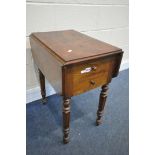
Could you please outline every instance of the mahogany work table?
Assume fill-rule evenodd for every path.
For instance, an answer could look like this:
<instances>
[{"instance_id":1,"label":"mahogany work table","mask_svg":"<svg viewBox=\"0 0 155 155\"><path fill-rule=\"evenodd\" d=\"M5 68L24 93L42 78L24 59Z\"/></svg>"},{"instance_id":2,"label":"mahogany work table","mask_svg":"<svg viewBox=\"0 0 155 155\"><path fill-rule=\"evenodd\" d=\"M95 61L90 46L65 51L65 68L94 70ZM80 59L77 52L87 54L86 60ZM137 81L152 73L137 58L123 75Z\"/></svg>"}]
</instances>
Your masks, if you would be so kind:
<instances>
[{"instance_id":1,"label":"mahogany work table","mask_svg":"<svg viewBox=\"0 0 155 155\"><path fill-rule=\"evenodd\" d=\"M69 135L70 113L70 101L71 97L101 86L101 91L99 99L99 103L97 113L96 125L101 124L101 119L103 112L104 107L107 96L108 85L111 81L112 78L117 76L118 74L123 52L121 49L106 43L100 41L78 32L74 30L63 30L65 31L42 32L32 33L30 36L30 41L33 59L39 70L39 75L41 90L42 99L46 102L45 77L52 85L56 91L58 93L63 96L63 130L64 134L63 139L64 144L69 142Z\"/></svg>"}]
</instances>

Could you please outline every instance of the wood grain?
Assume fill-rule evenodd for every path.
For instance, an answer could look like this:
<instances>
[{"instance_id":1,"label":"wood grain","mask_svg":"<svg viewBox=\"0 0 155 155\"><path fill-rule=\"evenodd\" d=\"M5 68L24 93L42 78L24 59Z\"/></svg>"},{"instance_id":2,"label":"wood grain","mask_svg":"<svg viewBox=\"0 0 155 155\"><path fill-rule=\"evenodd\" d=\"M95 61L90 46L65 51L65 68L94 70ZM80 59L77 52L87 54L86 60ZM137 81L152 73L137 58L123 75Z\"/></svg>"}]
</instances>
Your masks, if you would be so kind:
<instances>
[{"instance_id":1,"label":"wood grain","mask_svg":"<svg viewBox=\"0 0 155 155\"><path fill-rule=\"evenodd\" d=\"M100 59L100 60L88 62L73 67L72 73L73 79L73 96L76 95L83 93L87 91L98 87L107 83L111 80L110 69L112 66L112 61L107 61ZM82 73L80 72L86 68L91 68L95 67L97 68L94 71L93 68L90 72L86 73Z\"/></svg>"},{"instance_id":2,"label":"wood grain","mask_svg":"<svg viewBox=\"0 0 155 155\"><path fill-rule=\"evenodd\" d=\"M73 61L85 58L92 58L96 56L117 52L121 50L121 49L101 41L95 39L76 31L72 30L65 30L63 31L43 32L37 33L33 33L32 36L39 40L39 41L51 50L52 52L53 53L63 61L68 64Z\"/></svg>"},{"instance_id":3,"label":"wood grain","mask_svg":"<svg viewBox=\"0 0 155 155\"><path fill-rule=\"evenodd\" d=\"M65 98L62 100L64 100L63 103L63 130L64 134L63 141L65 144L69 142L69 131L70 117L70 98L63 97Z\"/></svg>"},{"instance_id":4,"label":"wood grain","mask_svg":"<svg viewBox=\"0 0 155 155\"><path fill-rule=\"evenodd\" d=\"M106 100L108 87L107 84L110 83L111 79L118 75L120 65L123 54L122 50L118 48L103 42L97 40L82 34L76 31L72 30L67 30L65 31L46 32L40 33L34 33L30 36L30 40L33 58L38 67L40 71L40 77L41 89L42 97L45 98L45 76L60 95L61 94L63 97L63 134L64 132L63 141L65 144L69 142L69 135L70 113L70 100L72 96L78 95L85 92L98 87L102 85L102 89L100 95L96 124L99 125L101 122L101 118Z\"/></svg>"},{"instance_id":5,"label":"wood grain","mask_svg":"<svg viewBox=\"0 0 155 155\"><path fill-rule=\"evenodd\" d=\"M64 66L65 69L63 69L63 78L62 76L64 85L63 84L64 89L63 94L69 96L69 97L73 96L78 95L87 91L98 87L107 83L110 83L112 78L116 76L117 76L119 69L120 61L121 63L122 53L120 54L114 54L113 56L101 57L100 58L86 61L70 65ZM93 68L90 72L84 73L83 74L80 72L87 68L92 68L95 67L97 68L94 71Z\"/></svg>"},{"instance_id":6,"label":"wood grain","mask_svg":"<svg viewBox=\"0 0 155 155\"><path fill-rule=\"evenodd\" d=\"M108 91L108 85L103 85L102 88L100 95L98 108L97 112L97 116L96 123L97 126L101 124L102 122L101 117L102 119L103 112L105 105L106 100Z\"/></svg>"},{"instance_id":7,"label":"wood grain","mask_svg":"<svg viewBox=\"0 0 155 155\"><path fill-rule=\"evenodd\" d=\"M62 70L61 68L62 64L51 54L49 52L39 41L32 37L30 39L32 54L33 58L35 63L41 71L45 76L49 82L50 82L57 93L61 94L62 92Z\"/></svg>"}]
</instances>

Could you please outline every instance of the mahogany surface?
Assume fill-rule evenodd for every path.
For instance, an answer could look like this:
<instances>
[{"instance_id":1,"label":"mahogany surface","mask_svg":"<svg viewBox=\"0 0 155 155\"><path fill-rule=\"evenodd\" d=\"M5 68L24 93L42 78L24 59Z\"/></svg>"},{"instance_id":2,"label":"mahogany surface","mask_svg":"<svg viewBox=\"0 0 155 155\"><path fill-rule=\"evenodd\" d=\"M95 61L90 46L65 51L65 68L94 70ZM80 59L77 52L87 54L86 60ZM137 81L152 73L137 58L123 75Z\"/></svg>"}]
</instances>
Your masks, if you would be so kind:
<instances>
[{"instance_id":1,"label":"mahogany surface","mask_svg":"<svg viewBox=\"0 0 155 155\"><path fill-rule=\"evenodd\" d=\"M112 53L116 52L121 51L121 49L106 43L90 37L74 30L65 30L63 31L44 32L34 33L31 35L37 39L48 48L50 49L52 53L53 53L65 63L71 63L75 61L76 60L87 58L90 58L103 55Z\"/></svg>"},{"instance_id":2,"label":"mahogany surface","mask_svg":"<svg viewBox=\"0 0 155 155\"><path fill-rule=\"evenodd\" d=\"M63 139L64 144L69 142L69 135L70 113L70 101L72 96L78 95L85 92L98 87L102 88L100 95L99 103L96 122L97 125L101 124L101 118L103 113L105 102L106 102L108 85L111 82L112 78L118 75L122 57L124 52L121 49L106 43L100 41L78 32L74 30L63 30L65 31L42 32L32 33L30 36L30 41L32 53L34 61L38 67L39 71L42 98L44 101L46 96L45 87L45 76L54 88L56 92L63 96L63 130L64 134Z\"/></svg>"}]
</instances>

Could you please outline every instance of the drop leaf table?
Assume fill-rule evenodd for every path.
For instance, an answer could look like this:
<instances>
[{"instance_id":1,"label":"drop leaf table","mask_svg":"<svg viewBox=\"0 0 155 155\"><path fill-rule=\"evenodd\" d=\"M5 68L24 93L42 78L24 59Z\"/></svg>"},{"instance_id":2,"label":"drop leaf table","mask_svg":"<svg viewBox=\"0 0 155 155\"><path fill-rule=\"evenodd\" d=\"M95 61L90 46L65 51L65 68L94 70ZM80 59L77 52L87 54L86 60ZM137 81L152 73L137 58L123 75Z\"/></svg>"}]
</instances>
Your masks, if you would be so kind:
<instances>
[{"instance_id":1,"label":"drop leaf table","mask_svg":"<svg viewBox=\"0 0 155 155\"><path fill-rule=\"evenodd\" d=\"M56 92L63 96L63 134L64 132L63 140L64 144L69 142L69 135L70 113L70 101L71 97L101 86L101 91L99 99L99 103L97 113L96 125L101 124L101 120L107 95L108 85L111 81L111 79L118 75L122 57L123 53L122 49L116 47L83 34L74 30L66 30L62 31L42 32L31 33L30 37L30 41L33 59L38 68L39 74L40 83L42 99L45 103L46 101L45 77L52 85Z\"/></svg>"}]
</instances>

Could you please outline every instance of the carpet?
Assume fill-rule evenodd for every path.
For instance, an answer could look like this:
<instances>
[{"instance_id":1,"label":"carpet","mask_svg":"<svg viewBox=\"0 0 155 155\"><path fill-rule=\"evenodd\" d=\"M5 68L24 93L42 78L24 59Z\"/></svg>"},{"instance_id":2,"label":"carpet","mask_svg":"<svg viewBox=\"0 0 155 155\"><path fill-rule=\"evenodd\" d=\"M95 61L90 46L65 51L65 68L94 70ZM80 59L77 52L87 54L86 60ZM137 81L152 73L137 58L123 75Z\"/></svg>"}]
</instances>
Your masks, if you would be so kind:
<instances>
[{"instance_id":1,"label":"carpet","mask_svg":"<svg viewBox=\"0 0 155 155\"><path fill-rule=\"evenodd\" d=\"M27 155L128 155L129 153L129 96L129 70L124 70L115 78L112 81L109 85L109 93L105 107L104 111L103 122L100 126L95 126L96 114L98 106L99 95L101 89L99 88L95 89L83 94L71 98L71 110L70 133L70 143L64 145L62 142L62 97L56 94L48 97L48 101L46 105L42 105L40 100L35 101L27 104L26 107L26 147Z\"/></svg>"}]
</instances>

